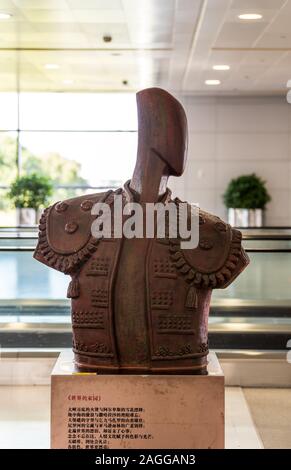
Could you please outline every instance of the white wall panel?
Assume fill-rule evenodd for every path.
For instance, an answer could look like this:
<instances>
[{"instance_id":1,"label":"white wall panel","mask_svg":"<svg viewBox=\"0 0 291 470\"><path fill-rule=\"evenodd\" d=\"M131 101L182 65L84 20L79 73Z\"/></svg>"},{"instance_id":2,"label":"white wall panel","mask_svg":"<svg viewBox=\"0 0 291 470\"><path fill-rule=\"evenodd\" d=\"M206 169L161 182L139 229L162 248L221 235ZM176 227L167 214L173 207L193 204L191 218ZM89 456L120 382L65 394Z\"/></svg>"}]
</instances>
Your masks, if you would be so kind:
<instances>
[{"instance_id":1,"label":"white wall panel","mask_svg":"<svg viewBox=\"0 0 291 470\"><path fill-rule=\"evenodd\" d=\"M254 172L259 176L266 180L268 189L272 197L272 201L268 204L266 214L266 224L271 225L291 225L291 107L283 97L204 97L184 96L183 101L187 114L189 126L189 143L188 160L185 172L182 178L172 178L170 184L174 193L183 199L193 202L198 202L202 208L218 215L226 219L226 210L223 204L222 195L230 179L237 176Z\"/></svg>"},{"instance_id":2,"label":"white wall panel","mask_svg":"<svg viewBox=\"0 0 291 470\"><path fill-rule=\"evenodd\" d=\"M245 133L244 135L236 133L220 133L216 135L217 143L217 151L216 156L218 160L230 160L241 161L250 160L271 161L281 159L279 160L289 161L289 133L285 133L279 134L274 132L270 133L261 133Z\"/></svg>"}]
</instances>

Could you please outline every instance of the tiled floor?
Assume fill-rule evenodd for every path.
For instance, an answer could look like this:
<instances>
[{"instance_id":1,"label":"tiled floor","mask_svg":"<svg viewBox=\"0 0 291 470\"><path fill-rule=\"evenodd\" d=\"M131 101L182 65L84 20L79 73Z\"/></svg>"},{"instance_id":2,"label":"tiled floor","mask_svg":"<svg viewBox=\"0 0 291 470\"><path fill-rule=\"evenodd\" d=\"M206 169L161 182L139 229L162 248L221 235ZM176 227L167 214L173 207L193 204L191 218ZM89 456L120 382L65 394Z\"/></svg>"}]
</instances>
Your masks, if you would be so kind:
<instances>
[{"instance_id":1,"label":"tiled floor","mask_svg":"<svg viewBox=\"0 0 291 470\"><path fill-rule=\"evenodd\" d=\"M0 448L49 448L50 386L2 386L0 389ZM247 404L243 390L238 387L233 388L226 388L226 448L262 448L263 446L255 427Z\"/></svg>"},{"instance_id":2,"label":"tiled floor","mask_svg":"<svg viewBox=\"0 0 291 470\"><path fill-rule=\"evenodd\" d=\"M0 386L0 448L21 448L49 448L49 427L50 405L50 386Z\"/></svg>"},{"instance_id":3,"label":"tiled floor","mask_svg":"<svg viewBox=\"0 0 291 470\"><path fill-rule=\"evenodd\" d=\"M264 389L248 388L243 390L252 414L253 420L259 432L265 448L276 448L278 449L291 448L291 388L275 389Z\"/></svg>"},{"instance_id":4,"label":"tiled floor","mask_svg":"<svg viewBox=\"0 0 291 470\"><path fill-rule=\"evenodd\" d=\"M254 424L252 418L244 393L243 389L239 387L226 387L225 404L225 444L226 448L235 449L256 449L263 448L262 442Z\"/></svg>"}]
</instances>

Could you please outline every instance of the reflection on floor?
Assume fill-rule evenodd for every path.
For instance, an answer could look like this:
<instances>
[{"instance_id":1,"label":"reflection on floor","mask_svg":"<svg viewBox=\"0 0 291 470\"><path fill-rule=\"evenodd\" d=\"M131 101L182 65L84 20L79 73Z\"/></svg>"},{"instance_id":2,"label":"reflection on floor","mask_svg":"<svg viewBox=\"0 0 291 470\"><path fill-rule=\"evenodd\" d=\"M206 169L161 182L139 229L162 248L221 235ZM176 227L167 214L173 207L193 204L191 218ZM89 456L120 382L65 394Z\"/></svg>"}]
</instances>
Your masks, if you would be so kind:
<instances>
[{"instance_id":1,"label":"reflection on floor","mask_svg":"<svg viewBox=\"0 0 291 470\"><path fill-rule=\"evenodd\" d=\"M0 251L0 274L2 282L0 295L0 299L62 299L66 298L66 292L69 281L68 277L36 261L32 256L32 251ZM269 301L276 303L279 299L283 301L290 301L290 254L277 252L271 253L248 253L251 261L249 266L227 290L216 289L213 293L213 300L229 299L256 300L263 304ZM19 242L14 239L8 243L14 246ZM32 240L31 247L36 245L36 241ZM24 246L23 239L20 246ZM280 276L276 275L280 271Z\"/></svg>"},{"instance_id":2,"label":"reflection on floor","mask_svg":"<svg viewBox=\"0 0 291 470\"><path fill-rule=\"evenodd\" d=\"M237 387L227 387L226 392L226 448L291 448L291 389L244 389ZM0 448L49 448L49 442L50 386L1 386L0 391Z\"/></svg>"}]
</instances>

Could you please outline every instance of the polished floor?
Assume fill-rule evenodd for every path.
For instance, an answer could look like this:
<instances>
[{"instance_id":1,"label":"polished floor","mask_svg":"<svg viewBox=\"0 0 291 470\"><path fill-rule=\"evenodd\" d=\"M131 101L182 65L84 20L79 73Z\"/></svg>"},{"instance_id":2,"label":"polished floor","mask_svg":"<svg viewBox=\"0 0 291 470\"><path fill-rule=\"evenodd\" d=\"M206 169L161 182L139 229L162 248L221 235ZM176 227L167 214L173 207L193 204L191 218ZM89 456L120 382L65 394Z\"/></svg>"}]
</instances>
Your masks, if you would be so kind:
<instances>
[{"instance_id":1,"label":"polished floor","mask_svg":"<svg viewBox=\"0 0 291 470\"><path fill-rule=\"evenodd\" d=\"M239 449L282 448L291 448L291 389L273 389L226 387L226 448ZM49 448L49 442L50 387L45 385L42 386L0 386L0 448Z\"/></svg>"}]
</instances>

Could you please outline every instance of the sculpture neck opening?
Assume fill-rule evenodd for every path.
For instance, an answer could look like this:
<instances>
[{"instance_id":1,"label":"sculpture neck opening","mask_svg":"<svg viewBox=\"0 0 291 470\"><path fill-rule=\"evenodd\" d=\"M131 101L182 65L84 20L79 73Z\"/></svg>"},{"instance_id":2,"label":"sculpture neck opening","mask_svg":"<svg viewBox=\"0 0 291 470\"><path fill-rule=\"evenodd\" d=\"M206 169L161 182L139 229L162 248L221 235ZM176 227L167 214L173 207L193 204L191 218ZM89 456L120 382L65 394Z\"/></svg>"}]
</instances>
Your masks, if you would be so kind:
<instances>
[{"instance_id":1,"label":"sculpture neck opening","mask_svg":"<svg viewBox=\"0 0 291 470\"><path fill-rule=\"evenodd\" d=\"M137 161L130 184L130 188L136 193L141 203L142 202L157 202L166 193L169 174L169 169L165 162L159 158L153 149L140 148L139 144Z\"/></svg>"}]
</instances>

